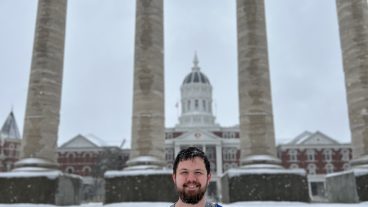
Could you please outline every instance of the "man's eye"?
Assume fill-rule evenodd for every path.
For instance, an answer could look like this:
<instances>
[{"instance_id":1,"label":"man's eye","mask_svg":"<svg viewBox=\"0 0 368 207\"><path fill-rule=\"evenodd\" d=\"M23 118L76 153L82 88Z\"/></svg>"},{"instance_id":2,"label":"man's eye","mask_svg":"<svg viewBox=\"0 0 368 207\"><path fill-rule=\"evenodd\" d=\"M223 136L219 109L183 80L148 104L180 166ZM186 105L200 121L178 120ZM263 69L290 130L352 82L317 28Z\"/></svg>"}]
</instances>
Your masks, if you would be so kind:
<instances>
[{"instance_id":1,"label":"man's eye","mask_svg":"<svg viewBox=\"0 0 368 207\"><path fill-rule=\"evenodd\" d=\"M184 171L179 174L185 175L189 173L185 171Z\"/></svg>"},{"instance_id":2,"label":"man's eye","mask_svg":"<svg viewBox=\"0 0 368 207\"><path fill-rule=\"evenodd\" d=\"M203 173L201 172L195 172L195 174L200 175Z\"/></svg>"}]
</instances>

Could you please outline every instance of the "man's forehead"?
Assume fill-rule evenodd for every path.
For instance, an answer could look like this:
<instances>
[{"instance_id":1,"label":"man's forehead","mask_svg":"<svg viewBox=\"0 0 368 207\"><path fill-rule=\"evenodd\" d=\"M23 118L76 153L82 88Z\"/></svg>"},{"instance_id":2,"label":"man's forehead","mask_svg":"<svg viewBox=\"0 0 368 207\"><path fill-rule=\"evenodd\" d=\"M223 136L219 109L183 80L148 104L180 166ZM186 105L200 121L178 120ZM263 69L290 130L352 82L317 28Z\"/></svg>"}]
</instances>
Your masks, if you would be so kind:
<instances>
[{"instance_id":1,"label":"man's forehead","mask_svg":"<svg viewBox=\"0 0 368 207\"><path fill-rule=\"evenodd\" d=\"M204 160L199 157L195 157L193 158L188 159L184 160L181 160L178 165L178 169L183 168L194 167L202 169L205 169L205 165Z\"/></svg>"}]
</instances>

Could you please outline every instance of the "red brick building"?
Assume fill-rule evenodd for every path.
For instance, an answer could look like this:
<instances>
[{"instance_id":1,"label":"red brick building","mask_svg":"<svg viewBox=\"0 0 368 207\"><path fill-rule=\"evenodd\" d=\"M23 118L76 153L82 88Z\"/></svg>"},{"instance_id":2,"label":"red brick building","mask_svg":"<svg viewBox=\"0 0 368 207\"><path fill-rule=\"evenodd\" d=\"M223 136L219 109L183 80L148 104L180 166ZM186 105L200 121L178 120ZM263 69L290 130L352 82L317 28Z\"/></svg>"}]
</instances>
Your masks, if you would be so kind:
<instances>
[{"instance_id":1,"label":"red brick building","mask_svg":"<svg viewBox=\"0 0 368 207\"><path fill-rule=\"evenodd\" d=\"M282 144L277 147L278 155L282 162L282 165L286 168L301 168L305 169L308 175L308 181L310 184L310 196L316 200L323 200L325 196L325 175L331 173L338 172L350 169L350 165L349 163L352 158L352 148L350 144L346 144L340 143L328 136L318 131L314 133L306 131L301 134L289 142Z\"/></svg>"},{"instance_id":2,"label":"red brick building","mask_svg":"<svg viewBox=\"0 0 368 207\"><path fill-rule=\"evenodd\" d=\"M77 135L65 143L58 147L58 162L60 166L60 169L64 172L76 174L83 176L102 177L105 171L110 170L119 170L123 168L126 161L128 160L130 151L126 149L122 149L121 147L108 145L101 139L93 135Z\"/></svg>"}]
</instances>

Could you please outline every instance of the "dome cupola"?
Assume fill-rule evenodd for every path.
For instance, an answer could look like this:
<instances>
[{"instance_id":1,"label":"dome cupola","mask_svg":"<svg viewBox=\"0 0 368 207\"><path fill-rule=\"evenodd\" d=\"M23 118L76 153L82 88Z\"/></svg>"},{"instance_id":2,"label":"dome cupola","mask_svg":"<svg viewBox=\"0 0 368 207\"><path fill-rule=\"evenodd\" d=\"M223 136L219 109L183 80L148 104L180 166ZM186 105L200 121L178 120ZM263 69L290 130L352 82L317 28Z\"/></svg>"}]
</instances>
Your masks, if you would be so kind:
<instances>
[{"instance_id":1,"label":"dome cupola","mask_svg":"<svg viewBox=\"0 0 368 207\"><path fill-rule=\"evenodd\" d=\"M199 63L198 58L195 52L193 63L192 71L185 77L181 87L181 114L179 118L179 124L176 126L179 128L209 128L216 127L215 118L212 113L212 87L209 80L205 74L200 71Z\"/></svg>"},{"instance_id":2,"label":"dome cupola","mask_svg":"<svg viewBox=\"0 0 368 207\"><path fill-rule=\"evenodd\" d=\"M196 52L195 55L193 62L192 72L188 74L185 78L183 82L183 84L200 83L206 84L210 84L210 83L207 77L200 71L200 67L198 65L199 62L198 59Z\"/></svg>"}]
</instances>

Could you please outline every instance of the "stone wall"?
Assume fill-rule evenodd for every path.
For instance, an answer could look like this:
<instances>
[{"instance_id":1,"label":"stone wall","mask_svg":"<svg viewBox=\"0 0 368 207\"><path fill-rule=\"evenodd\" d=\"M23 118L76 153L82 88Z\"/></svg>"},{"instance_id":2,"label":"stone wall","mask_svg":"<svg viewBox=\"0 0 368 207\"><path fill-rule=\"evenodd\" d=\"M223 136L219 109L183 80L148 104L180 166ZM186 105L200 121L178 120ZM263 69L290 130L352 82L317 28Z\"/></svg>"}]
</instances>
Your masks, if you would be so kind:
<instances>
[{"instance_id":1,"label":"stone wall","mask_svg":"<svg viewBox=\"0 0 368 207\"><path fill-rule=\"evenodd\" d=\"M75 205L80 204L80 189L81 181L79 178L62 175L54 179L51 179L46 176L26 177L0 177L0 203L32 203L43 204L66 205Z\"/></svg>"},{"instance_id":2,"label":"stone wall","mask_svg":"<svg viewBox=\"0 0 368 207\"><path fill-rule=\"evenodd\" d=\"M222 201L225 203L229 203L241 201L292 201L309 202L310 200L308 192L308 186L307 177L299 175L290 173L291 174L241 174L234 176L230 176L226 174L222 179Z\"/></svg>"},{"instance_id":3,"label":"stone wall","mask_svg":"<svg viewBox=\"0 0 368 207\"><path fill-rule=\"evenodd\" d=\"M104 204L122 202L142 202L146 201L159 202L175 202L178 198L172 178L171 174L156 174L146 175L140 174L142 175L126 175L111 177L105 177L105 191L106 191Z\"/></svg>"}]
</instances>

